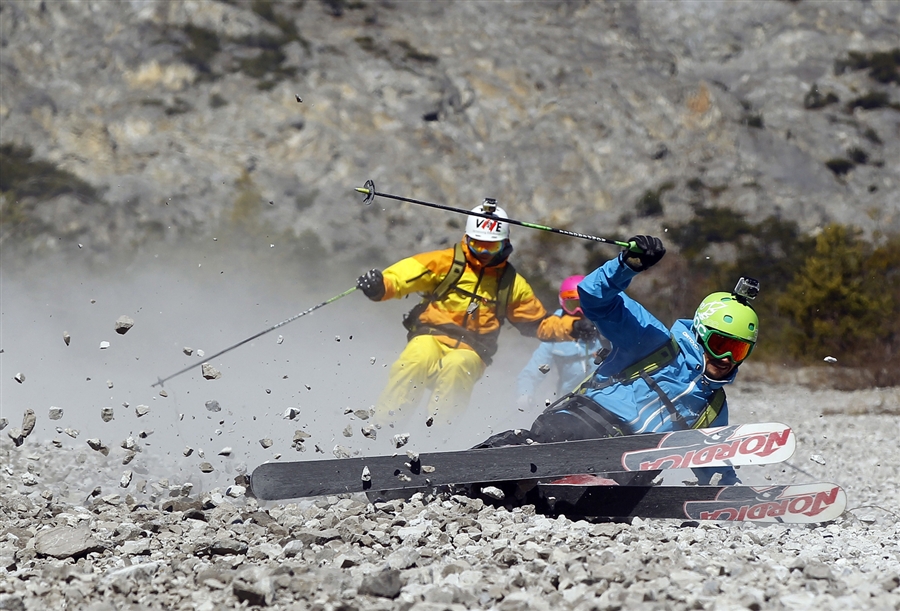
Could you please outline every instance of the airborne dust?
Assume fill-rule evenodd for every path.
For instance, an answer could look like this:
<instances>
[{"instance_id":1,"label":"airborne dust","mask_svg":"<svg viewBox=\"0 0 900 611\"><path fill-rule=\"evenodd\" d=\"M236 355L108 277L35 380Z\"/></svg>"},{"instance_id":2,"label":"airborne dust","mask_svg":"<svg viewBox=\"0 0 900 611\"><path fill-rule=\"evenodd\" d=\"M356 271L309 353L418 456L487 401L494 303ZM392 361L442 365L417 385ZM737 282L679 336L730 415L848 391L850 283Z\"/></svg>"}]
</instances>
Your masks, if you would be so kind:
<instances>
[{"instance_id":1,"label":"airborne dust","mask_svg":"<svg viewBox=\"0 0 900 611\"><path fill-rule=\"evenodd\" d=\"M477 386L469 410L452 424L427 426L425 404L408 418L378 431L376 440L366 438L360 430L370 423L352 413L371 408L387 378L388 368L406 343L401 318L416 298L375 304L357 291L210 361L222 377L208 381L201 374L201 364L214 354L326 300L354 285L361 267L325 271L277 254L277 247L254 252L229 248L226 238L177 249L165 244L99 263L81 249L25 262L5 256L0 277L0 415L9 421L0 443L12 443L8 431L20 426L25 409L34 409L38 422L26 443L57 444L94 453L87 441L97 439L111 451L105 459L115 466L127 457L128 438L141 450L122 471L194 484L195 491L233 484L235 475L268 460L290 461L332 458L335 445L364 456L397 452L389 440L397 433L410 433L409 449L420 452L471 447L496 431L530 424L540 407L525 413L515 407L514 379L537 345L537 339L523 338L508 323L502 333L499 354ZM150 385L193 363L196 367L166 382L162 390ZM116 333L116 321L125 314L135 323L125 334ZM542 389L549 399L556 381L548 379ZM301 444L292 443L297 430L310 434ZM51 408L62 408L62 418L50 420ZM293 420L283 418L289 407L300 412ZM215 470L205 475L199 468L208 461ZM103 408L112 408L113 419L104 421ZM271 438L269 449L259 442ZM215 401L221 410L209 411Z\"/></svg>"}]
</instances>

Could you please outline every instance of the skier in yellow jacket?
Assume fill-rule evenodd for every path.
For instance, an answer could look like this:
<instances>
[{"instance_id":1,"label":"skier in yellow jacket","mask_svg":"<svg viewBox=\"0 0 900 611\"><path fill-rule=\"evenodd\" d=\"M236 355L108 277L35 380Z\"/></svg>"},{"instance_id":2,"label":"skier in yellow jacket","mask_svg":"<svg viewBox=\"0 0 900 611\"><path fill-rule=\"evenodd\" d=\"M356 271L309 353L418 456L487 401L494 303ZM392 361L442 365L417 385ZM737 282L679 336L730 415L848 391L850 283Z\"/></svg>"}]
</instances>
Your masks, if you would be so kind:
<instances>
[{"instance_id":1,"label":"skier in yellow jacket","mask_svg":"<svg viewBox=\"0 0 900 611\"><path fill-rule=\"evenodd\" d=\"M376 405L375 419L379 424L404 415L419 404L427 389L432 391L429 414L438 421L447 422L466 408L475 385L496 352L498 338L503 321L507 320L524 335L537 337L543 341L570 341L593 329L581 329L574 316L550 317L526 280L506 261L513 249L509 239L509 224L503 221L509 216L493 200L487 199L472 212L491 215L490 218L469 215L463 240L452 248L418 254L400 261L381 271L374 269L359 277L357 285L370 300L379 301L403 297L416 291L425 297L407 316L404 323L408 331L408 344L390 369L389 380Z\"/></svg>"}]
</instances>

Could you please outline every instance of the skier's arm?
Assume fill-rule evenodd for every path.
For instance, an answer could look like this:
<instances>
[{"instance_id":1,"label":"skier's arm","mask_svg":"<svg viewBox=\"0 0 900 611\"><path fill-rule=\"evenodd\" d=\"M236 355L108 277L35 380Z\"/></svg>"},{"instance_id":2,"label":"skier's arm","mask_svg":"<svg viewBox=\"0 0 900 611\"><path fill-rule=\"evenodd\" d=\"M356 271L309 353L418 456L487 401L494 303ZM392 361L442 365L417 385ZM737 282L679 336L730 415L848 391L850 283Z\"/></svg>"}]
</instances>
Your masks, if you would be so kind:
<instances>
[{"instance_id":1,"label":"skier's arm","mask_svg":"<svg viewBox=\"0 0 900 611\"><path fill-rule=\"evenodd\" d=\"M527 397L530 401L545 375L539 368L543 365L548 365L552 364L552 345L543 341L533 353L529 361L517 376L517 397Z\"/></svg>"},{"instance_id":2,"label":"skier's arm","mask_svg":"<svg viewBox=\"0 0 900 611\"><path fill-rule=\"evenodd\" d=\"M669 330L640 304L623 293L638 272L625 265L621 254L591 273L577 286L582 309L587 317L596 325L601 334L609 340L613 346L638 358L653 351L669 339Z\"/></svg>"},{"instance_id":3,"label":"skier's arm","mask_svg":"<svg viewBox=\"0 0 900 611\"><path fill-rule=\"evenodd\" d=\"M427 293L432 291L440 282L449 269L452 263L453 249L448 249L418 254L401 260L386 268L383 272L385 291L382 301L393 298L399 298L415 292Z\"/></svg>"}]
</instances>

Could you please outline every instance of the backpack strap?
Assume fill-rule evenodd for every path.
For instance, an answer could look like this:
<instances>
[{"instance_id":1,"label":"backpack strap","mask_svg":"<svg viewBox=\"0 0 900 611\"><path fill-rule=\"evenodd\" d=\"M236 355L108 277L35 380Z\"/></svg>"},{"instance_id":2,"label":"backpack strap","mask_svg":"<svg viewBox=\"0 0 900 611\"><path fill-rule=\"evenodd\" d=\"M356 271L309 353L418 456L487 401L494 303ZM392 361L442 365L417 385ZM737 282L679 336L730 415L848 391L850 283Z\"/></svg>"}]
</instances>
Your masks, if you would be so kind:
<instances>
[{"instance_id":1,"label":"backpack strap","mask_svg":"<svg viewBox=\"0 0 900 611\"><path fill-rule=\"evenodd\" d=\"M653 352L645 357L626 367L621 371L609 377L604 382L596 382L593 374L583 382L578 392L582 394L588 390L602 389L617 383L629 384L646 375L651 375L671 363L681 351L680 347L674 337L670 335L670 340Z\"/></svg>"},{"instance_id":2,"label":"backpack strap","mask_svg":"<svg viewBox=\"0 0 900 611\"><path fill-rule=\"evenodd\" d=\"M498 291L496 303L496 316L499 322L501 328L505 320L512 290L517 274L516 270L508 261L498 283Z\"/></svg>"},{"instance_id":3,"label":"backpack strap","mask_svg":"<svg viewBox=\"0 0 900 611\"><path fill-rule=\"evenodd\" d=\"M457 242L454 248L454 254L451 266L448 272L434 290L425 298L431 301L438 301L446 297L459 281L465 271L466 265L465 255L461 243Z\"/></svg>"},{"instance_id":4,"label":"backpack strap","mask_svg":"<svg viewBox=\"0 0 900 611\"><path fill-rule=\"evenodd\" d=\"M723 388L717 388L714 392L707 406L700 416L691 427L693 429L705 428L709 427L712 423L717 418L721 411L725 402L726 396Z\"/></svg>"}]
</instances>

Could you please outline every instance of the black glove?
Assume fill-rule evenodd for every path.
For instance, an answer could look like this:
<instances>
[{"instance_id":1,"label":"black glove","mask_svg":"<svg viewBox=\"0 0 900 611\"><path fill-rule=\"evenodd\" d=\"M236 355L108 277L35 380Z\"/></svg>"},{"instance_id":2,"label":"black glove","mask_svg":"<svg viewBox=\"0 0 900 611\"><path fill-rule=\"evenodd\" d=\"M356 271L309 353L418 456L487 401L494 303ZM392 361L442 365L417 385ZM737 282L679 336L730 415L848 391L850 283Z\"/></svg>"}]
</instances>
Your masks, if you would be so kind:
<instances>
[{"instance_id":1,"label":"black glove","mask_svg":"<svg viewBox=\"0 0 900 611\"><path fill-rule=\"evenodd\" d=\"M625 250L623 253L623 262L633 270L639 272L650 268L663 258L666 252L665 247L660 239L652 236L638 235L629 239L629 242L634 242L642 252L635 252L631 250Z\"/></svg>"},{"instance_id":2,"label":"black glove","mask_svg":"<svg viewBox=\"0 0 900 611\"><path fill-rule=\"evenodd\" d=\"M586 318L579 318L573 322L572 330L570 334L576 341L580 341L589 342L599 337L598 330L592 322Z\"/></svg>"},{"instance_id":3,"label":"black glove","mask_svg":"<svg viewBox=\"0 0 900 611\"><path fill-rule=\"evenodd\" d=\"M380 270L376 269L372 269L357 279L357 288L361 289L364 294L370 299L374 301L379 301L385 296L385 290L383 276Z\"/></svg>"}]
</instances>

